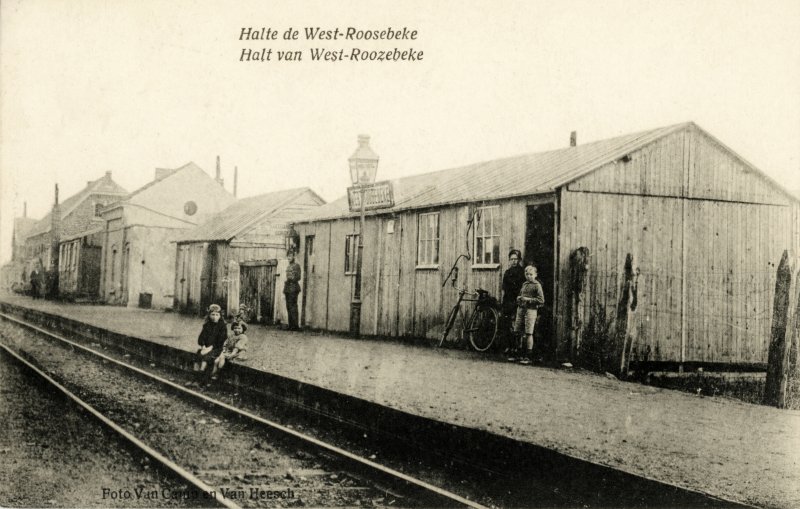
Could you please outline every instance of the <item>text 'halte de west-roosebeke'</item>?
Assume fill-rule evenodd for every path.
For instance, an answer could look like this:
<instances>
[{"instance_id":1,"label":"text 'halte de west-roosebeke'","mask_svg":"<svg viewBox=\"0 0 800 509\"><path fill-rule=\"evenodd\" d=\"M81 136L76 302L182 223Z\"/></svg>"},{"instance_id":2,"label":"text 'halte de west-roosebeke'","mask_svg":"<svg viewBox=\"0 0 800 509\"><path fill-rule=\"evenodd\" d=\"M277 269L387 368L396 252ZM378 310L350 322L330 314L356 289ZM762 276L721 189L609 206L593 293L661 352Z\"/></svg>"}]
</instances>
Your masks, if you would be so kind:
<instances>
[{"instance_id":1,"label":"text 'halte de west-roosebeke'","mask_svg":"<svg viewBox=\"0 0 800 509\"><path fill-rule=\"evenodd\" d=\"M412 48L395 48L390 49L338 48L340 49L318 48L309 48L307 56L313 61L335 62L344 61L375 61L380 62L421 61L424 55L423 51ZM322 41L336 41L340 40L355 41L416 41L418 36L418 31L403 27L398 29L390 28L378 30L364 30L353 27L326 29L319 27L305 27L302 32L305 40ZM265 48L242 48L239 60L244 62L257 61L263 62L278 61L303 61L304 52L300 50L276 50ZM276 41L280 39L291 41L300 39L301 30L291 28L281 31L267 27L243 27L240 32L239 41Z\"/></svg>"},{"instance_id":2,"label":"text 'halte de west-roosebeke'","mask_svg":"<svg viewBox=\"0 0 800 509\"><path fill-rule=\"evenodd\" d=\"M304 27L303 32L306 40L337 41L341 39L354 41L377 40L417 40L418 31L404 27L396 29L390 28L378 30L364 30L353 27L348 27L343 30L339 28L327 29L320 27ZM256 40L261 41L276 40L280 37L285 40L299 40L300 30L291 27L283 31L281 36L279 30L267 27L243 27L240 32L239 41Z\"/></svg>"}]
</instances>

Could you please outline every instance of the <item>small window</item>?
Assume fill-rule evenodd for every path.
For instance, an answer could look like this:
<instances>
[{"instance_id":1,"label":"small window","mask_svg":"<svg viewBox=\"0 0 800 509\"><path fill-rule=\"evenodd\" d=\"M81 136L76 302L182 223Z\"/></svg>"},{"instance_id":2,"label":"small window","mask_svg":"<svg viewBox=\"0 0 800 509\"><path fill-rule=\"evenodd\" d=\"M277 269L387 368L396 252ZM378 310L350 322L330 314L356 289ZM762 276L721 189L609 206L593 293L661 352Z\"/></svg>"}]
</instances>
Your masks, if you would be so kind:
<instances>
[{"instance_id":1,"label":"small window","mask_svg":"<svg viewBox=\"0 0 800 509\"><path fill-rule=\"evenodd\" d=\"M104 206L104 204L100 203L96 203L94 209L94 215L96 216L100 216L100 213Z\"/></svg>"},{"instance_id":2,"label":"small window","mask_svg":"<svg viewBox=\"0 0 800 509\"><path fill-rule=\"evenodd\" d=\"M184 205L184 211L186 215L190 216L194 215L197 211L198 209L197 204L193 201L187 201Z\"/></svg>"},{"instance_id":3,"label":"small window","mask_svg":"<svg viewBox=\"0 0 800 509\"><path fill-rule=\"evenodd\" d=\"M345 250L345 275L353 275L357 273L358 263L358 250L359 234L346 235Z\"/></svg>"},{"instance_id":4,"label":"small window","mask_svg":"<svg viewBox=\"0 0 800 509\"><path fill-rule=\"evenodd\" d=\"M417 267L437 267L439 262L439 213L427 213L418 215L418 240Z\"/></svg>"},{"instance_id":5,"label":"small window","mask_svg":"<svg viewBox=\"0 0 800 509\"><path fill-rule=\"evenodd\" d=\"M497 265L500 263L500 248L499 244L500 232L499 206L492 206L488 207L481 207L476 217L474 228L474 265L480 266Z\"/></svg>"}]
</instances>

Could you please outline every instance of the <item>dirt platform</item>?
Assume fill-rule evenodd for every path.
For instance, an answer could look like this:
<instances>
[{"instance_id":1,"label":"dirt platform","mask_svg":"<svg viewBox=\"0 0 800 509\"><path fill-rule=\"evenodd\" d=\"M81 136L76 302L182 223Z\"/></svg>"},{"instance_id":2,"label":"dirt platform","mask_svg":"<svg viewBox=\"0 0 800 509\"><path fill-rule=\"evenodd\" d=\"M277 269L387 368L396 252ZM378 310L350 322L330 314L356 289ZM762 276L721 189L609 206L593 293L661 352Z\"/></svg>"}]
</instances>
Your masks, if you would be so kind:
<instances>
[{"instance_id":1,"label":"dirt platform","mask_svg":"<svg viewBox=\"0 0 800 509\"><path fill-rule=\"evenodd\" d=\"M248 330L251 348L247 364L254 368L289 377L422 416L499 434L633 473L728 499L766 507L800 507L800 412L781 410L720 398L701 397L624 382L587 373L489 361L485 356L464 351L429 349L390 341L349 339L335 336L287 332L255 325ZM202 320L177 314L115 307L56 304L17 297L3 297L7 302L39 309L185 350L194 350Z\"/></svg>"}]
</instances>

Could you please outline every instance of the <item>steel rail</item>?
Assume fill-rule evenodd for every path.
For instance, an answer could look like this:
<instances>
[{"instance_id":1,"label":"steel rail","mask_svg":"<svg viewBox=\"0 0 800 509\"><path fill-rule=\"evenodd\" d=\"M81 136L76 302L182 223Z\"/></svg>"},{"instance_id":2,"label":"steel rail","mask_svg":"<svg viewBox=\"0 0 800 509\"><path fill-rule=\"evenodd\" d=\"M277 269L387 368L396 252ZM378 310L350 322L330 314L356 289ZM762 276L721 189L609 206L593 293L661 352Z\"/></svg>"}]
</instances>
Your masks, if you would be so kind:
<instances>
[{"instance_id":1,"label":"steel rail","mask_svg":"<svg viewBox=\"0 0 800 509\"><path fill-rule=\"evenodd\" d=\"M445 501L476 509L488 509L487 507L439 487L380 464L323 441L231 405L192 390L132 365L123 362L37 326L1 312L0 317L60 341L133 372L197 399L265 426L269 428L348 460L388 477L400 480Z\"/></svg>"},{"instance_id":2,"label":"steel rail","mask_svg":"<svg viewBox=\"0 0 800 509\"><path fill-rule=\"evenodd\" d=\"M88 412L108 428L112 430L157 462L163 467L171 471L185 481L205 493L216 493L215 489L164 456L140 440L76 395L22 356L6 345L0 342L0 348L50 384L79 406ZM220 498L214 496L207 499L216 501L220 505L229 509L242 509L240 506L228 500L224 496Z\"/></svg>"}]
</instances>

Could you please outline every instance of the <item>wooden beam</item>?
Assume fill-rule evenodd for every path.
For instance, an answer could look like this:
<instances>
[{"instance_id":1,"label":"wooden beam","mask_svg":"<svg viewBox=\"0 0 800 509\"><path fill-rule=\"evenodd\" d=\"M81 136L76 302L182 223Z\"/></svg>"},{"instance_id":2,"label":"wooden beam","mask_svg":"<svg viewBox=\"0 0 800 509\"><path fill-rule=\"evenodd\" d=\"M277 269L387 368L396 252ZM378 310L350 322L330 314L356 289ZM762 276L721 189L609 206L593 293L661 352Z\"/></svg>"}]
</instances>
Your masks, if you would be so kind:
<instances>
[{"instance_id":1,"label":"wooden beam","mask_svg":"<svg viewBox=\"0 0 800 509\"><path fill-rule=\"evenodd\" d=\"M777 272L773 310L773 317L769 350L766 382L762 403L781 408L785 407L789 365L789 357L791 345L791 337L786 337L794 328L794 310L792 306L795 292L792 283L792 271L789 261L788 251L784 250Z\"/></svg>"},{"instance_id":2,"label":"wooden beam","mask_svg":"<svg viewBox=\"0 0 800 509\"><path fill-rule=\"evenodd\" d=\"M590 253L588 248L580 247L570 254L570 272L568 304L569 346L569 358L573 361L577 359L580 351L584 327L584 305L587 299L590 261Z\"/></svg>"},{"instance_id":3,"label":"wooden beam","mask_svg":"<svg viewBox=\"0 0 800 509\"><path fill-rule=\"evenodd\" d=\"M633 341L632 330L633 313L635 312L637 306L638 294L637 288L638 280L638 270L634 270L633 266L634 262L632 256L629 252L626 256L624 272L624 277L620 301L619 300L616 322L617 327L615 345L617 349L618 371L619 378L626 378L628 372Z\"/></svg>"}]
</instances>

